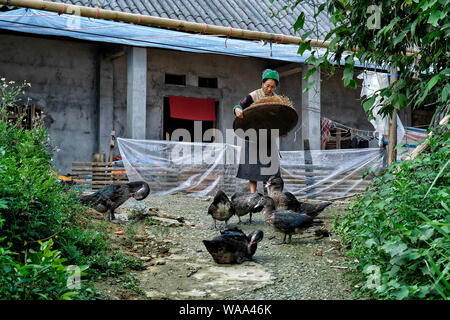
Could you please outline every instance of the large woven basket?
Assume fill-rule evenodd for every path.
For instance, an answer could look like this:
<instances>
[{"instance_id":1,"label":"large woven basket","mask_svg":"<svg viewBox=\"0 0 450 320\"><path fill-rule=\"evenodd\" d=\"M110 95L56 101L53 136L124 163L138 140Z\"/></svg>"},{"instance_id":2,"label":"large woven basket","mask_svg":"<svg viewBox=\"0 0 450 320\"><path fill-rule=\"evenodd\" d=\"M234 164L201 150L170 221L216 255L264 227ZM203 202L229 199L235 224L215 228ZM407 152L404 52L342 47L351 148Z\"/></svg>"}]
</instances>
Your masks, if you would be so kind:
<instances>
[{"instance_id":1,"label":"large woven basket","mask_svg":"<svg viewBox=\"0 0 450 320\"><path fill-rule=\"evenodd\" d=\"M292 106L282 101L276 101L270 102L265 99L266 102L259 102L264 99L260 100L256 101L249 107L243 111L243 118L235 117L233 124L233 128L235 132L240 138L244 138L240 130L236 131L238 129L242 129L244 132L249 129L253 129L257 130L262 129L278 129L280 137L291 131L298 123L298 115L296 111Z\"/></svg>"}]
</instances>

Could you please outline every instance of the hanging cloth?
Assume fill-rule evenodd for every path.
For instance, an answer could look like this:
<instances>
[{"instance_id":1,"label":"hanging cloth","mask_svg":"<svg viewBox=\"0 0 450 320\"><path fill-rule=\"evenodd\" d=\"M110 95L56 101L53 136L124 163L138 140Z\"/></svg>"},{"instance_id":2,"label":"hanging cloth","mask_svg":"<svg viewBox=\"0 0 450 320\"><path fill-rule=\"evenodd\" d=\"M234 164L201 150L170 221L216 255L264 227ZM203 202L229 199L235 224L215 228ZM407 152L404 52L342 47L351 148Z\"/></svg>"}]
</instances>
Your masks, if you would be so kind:
<instances>
[{"instance_id":1,"label":"hanging cloth","mask_svg":"<svg viewBox=\"0 0 450 320\"><path fill-rule=\"evenodd\" d=\"M194 98L179 96L169 96L170 113L170 117L175 118L191 120L212 121L216 121L215 108L215 99L208 99Z\"/></svg>"}]
</instances>

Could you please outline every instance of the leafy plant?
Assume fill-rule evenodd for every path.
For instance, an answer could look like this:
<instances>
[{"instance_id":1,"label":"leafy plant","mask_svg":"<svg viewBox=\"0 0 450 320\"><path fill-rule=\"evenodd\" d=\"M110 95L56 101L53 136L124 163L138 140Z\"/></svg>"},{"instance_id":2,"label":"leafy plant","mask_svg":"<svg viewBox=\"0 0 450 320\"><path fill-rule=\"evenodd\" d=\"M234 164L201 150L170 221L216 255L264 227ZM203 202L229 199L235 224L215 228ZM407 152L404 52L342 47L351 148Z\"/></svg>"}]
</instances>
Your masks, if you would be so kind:
<instances>
[{"instance_id":1,"label":"leafy plant","mask_svg":"<svg viewBox=\"0 0 450 320\"><path fill-rule=\"evenodd\" d=\"M96 298L96 291L92 283L93 278L100 275L114 275L123 273L129 268L142 269L142 263L126 256L122 253L110 253L111 248L109 236L105 227L97 225L97 229L91 226L80 227L83 209L77 198L78 192L74 189L66 190L52 173L52 152L46 130L40 125L34 126L33 130L27 130L22 127L22 121L7 122L9 109L22 102L29 84L25 82L20 85L1 77L0 87L0 210L0 299L91 299ZM68 264L82 266L80 271L86 271L89 266L89 273L83 273L85 285L82 289L75 292L67 289Z\"/></svg>"},{"instance_id":2,"label":"leafy plant","mask_svg":"<svg viewBox=\"0 0 450 320\"><path fill-rule=\"evenodd\" d=\"M19 94L24 92L26 84L16 86L13 81L8 82L4 79L1 88L1 97L0 114L3 121L0 122L0 204L0 218L5 219L4 230L7 240L12 243L14 248L20 251L26 247L25 243L35 243L39 240L46 239L60 232L67 217L66 211L71 211L73 201L68 197L67 193L62 192L62 188L56 177L51 175L52 163L46 131L39 127L34 130L26 130L22 128L20 120L14 123L7 122L8 108L20 102Z\"/></svg>"},{"instance_id":3,"label":"leafy plant","mask_svg":"<svg viewBox=\"0 0 450 320\"><path fill-rule=\"evenodd\" d=\"M361 293L371 293L375 298L384 299L448 299L450 295L449 275L450 259L450 172L444 169L450 157L450 125L438 129L430 140L430 151L421 155L414 160L393 164L381 175L375 179L373 185L368 188L365 193L352 203L347 214L341 218L337 217L335 223L336 230L342 238L343 245L349 249L348 255L357 259L354 271L355 281L361 283ZM367 271L377 269L377 275Z\"/></svg>"},{"instance_id":4,"label":"leafy plant","mask_svg":"<svg viewBox=\"0 0 450 320\"><path fill-rule=\"evenodd\" d=\"M87 269L87 266L83 266L78 269L70 270L71 266L64 265L65 259L61 257L61 253L57 250L51 250L53 243L51 239L45 242L39 242L40 246L39 251L30 250L26 252L26 263L22 264L15 262L14 257L15 253L4 247L0 247L0 288L0 299L5 300L43 300L56 299L69 300L75 298L80 294L80 290L76 290L69 285L71 277L73 277L75 270L79 271L80 288L81 290L81 276L86 275L82 272Z\"/></svg>"},{"instance_id":5,"label":"leafy plant","mask_svg":"<svg viewBox=\"0 0 450 320\"><path fill-rule=\"evenodd\" d=\"M449 30L450 24L448 19L450 2L442 0L381 0L377 1L347 0L326 0L317 2L306 0L286 0L290 8L295 8L302 4L314 10L314 16L308 19L315 21L317 28L307 29L305 23L308 12L301 12L293 27L296 32L300 33L304 42L299 45L298 54L303 54L308 50L311 54L304 62L314 67L305 74L305 81L321 68L328 69L333 74L338 67L344 67L342 80L345 86L356 88L356 83L354 79L355 61L372 69L376 66L385 67L390 73L392 69L397 81L379 91L383 103L379 113L392 116L394 109L400 110L408 106L415 107L436 102L438 106L437 112L448 112L450 88L449 77L450 72L449 41ZM310 34L317 34L318 26L325 15L333 25L329 32L318 40L330 41L324 53L311 45ZM364 108L370 115L374 106L375 96L364 101Z\"/></svg>"}]
</instances>

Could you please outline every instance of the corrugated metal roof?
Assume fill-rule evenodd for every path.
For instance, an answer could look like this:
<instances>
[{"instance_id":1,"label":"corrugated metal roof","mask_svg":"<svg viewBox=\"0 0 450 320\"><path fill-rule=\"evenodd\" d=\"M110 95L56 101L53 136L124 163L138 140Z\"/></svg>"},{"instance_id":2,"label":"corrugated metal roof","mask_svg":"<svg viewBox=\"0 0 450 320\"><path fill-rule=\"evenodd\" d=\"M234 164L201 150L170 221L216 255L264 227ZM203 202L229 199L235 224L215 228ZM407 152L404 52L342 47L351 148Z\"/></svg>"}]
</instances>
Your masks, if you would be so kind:
<instances>
[{"instance_id":1,"label":"corrugated metal roof","mask_svg":"<svg viewBox=\"0 0 450 320\"><path fill-rule=\"evenodd\" d=\"M47 0L54 2L61 2L71 4L139 14L216 25L235 28L298 36L308 31L313 31L309 38L323 39L332 26L324 12L318 16L317 21L313 19L314 9L312 5L301 3L294 9L288 8L282 11L283 7L294 4L294 0L276 0L272 2L267 0L169 0L55 0ZM295 34L293 26L297 18L303 10L306 16L304 30ZM311 0L310 2L322 3L324 0Z\"/></svg>"}]
</instances>

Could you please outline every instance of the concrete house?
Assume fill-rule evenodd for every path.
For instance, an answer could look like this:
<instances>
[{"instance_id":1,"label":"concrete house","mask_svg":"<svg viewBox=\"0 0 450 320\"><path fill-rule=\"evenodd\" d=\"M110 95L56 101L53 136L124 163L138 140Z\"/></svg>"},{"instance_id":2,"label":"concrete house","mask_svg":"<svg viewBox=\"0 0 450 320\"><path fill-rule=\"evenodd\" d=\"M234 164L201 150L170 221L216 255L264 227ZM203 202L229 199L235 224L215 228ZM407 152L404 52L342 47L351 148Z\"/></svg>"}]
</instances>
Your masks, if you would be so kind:
<instances>
[{"instance_id":1,"label":"concrete house","mask_svg":"<svg viewBox=\"0 0 450 320\"><path fill-rule=\"evenodd\" d=\"M360 96L361 80L357 80L358 89L344 88L340 69L331 77L326 70L313 77L321 79L320 85L305 93L301 93L306 84L302 79L309 67L302 62L306 57L284 58L281 52L284 44L275 44L281 54L271 53L272 45L256 41L244 40L233 46L232 38L190 34L157 28L139 26L146 37L132 38L125 31L119 36L99 34L107 28L96 24L105 20L88 19L93 27L81 28L56 27L57 19L74 19L71 15L50 13L46 15L25 9L13 18L0 18L0 76L17 81L31 81L30 96L34 104L42 108L52 145L61 149L55 154L54 163L61 173L70 172L72 161L90 161L93 153L101 152L107 154L111 130L115 130L118 138L165 140L175 128L185 127L191 131L194 120L202 120L203 131L212 127L222 130L232 127L233 119L232 108L241 98L261 85L261 73L265 68L277 69L281 77L277 93L288 96L292 100L300 118L298 125L287 138L281 139L281 150L303 150L303 139L309 138L313 149L320 149L320 116L363 130L373 130L362 107ZM63 3L167 18L242 29L289 35L294 35L293 25L301 10L311 13L305 23L307 29L316 30L310 37L322 39L331 26L325 16L318 16L319 24L314 23L312 8L299 6L294 10L280 11L285 1L232 0L228 1L156 0L106 1L71 0ZM212 100L212 119L193 119L190 114L184 119L170 117L171 96ZM193 39L200 36L205 41L220 41L221 50L199 48ZM10 14L19 8L3 7L0 15ZM411 122L409 113L405 112L401 115L406 124ZM164 36L155 36L156 32L166 32ZM169 41L180 41L175 45L167 45ZM257 46L259 50L257 54L250 49Z\"/></svg>"}]
</instances>

